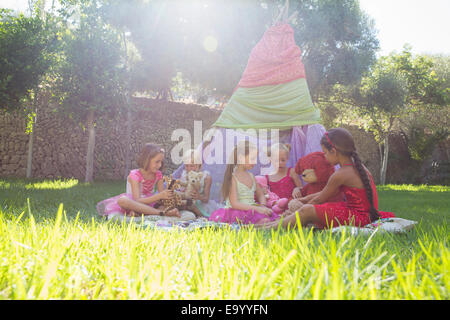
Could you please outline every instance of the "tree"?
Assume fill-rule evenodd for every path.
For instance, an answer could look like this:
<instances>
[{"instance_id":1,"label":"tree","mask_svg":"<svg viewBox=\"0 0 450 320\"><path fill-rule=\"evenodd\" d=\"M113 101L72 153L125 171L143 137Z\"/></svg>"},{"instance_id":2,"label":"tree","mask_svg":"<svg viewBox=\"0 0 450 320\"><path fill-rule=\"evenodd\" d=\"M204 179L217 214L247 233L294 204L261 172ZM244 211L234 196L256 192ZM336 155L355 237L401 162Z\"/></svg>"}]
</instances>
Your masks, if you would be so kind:
<instances>
[{"instance_id":1,"label":"tree","mask_svg":"<svg viewBox=\"0 0 450 320\"><path fill-rule=\"evenodd\" d=\"M318 101L321 96L329 97L335 84L348 85L358 83L364 74L376 60L376 52L379 48L379 42L377 38L374 22L369 16L360 9L359 0L344 0L340 1L330 0L306 0L293 3L293 8L300 12L296 28L296 40L303 52L302 54L305 65L309 87L314 101Z\"/></svg>"},{"instance_id":2,"label":"tree","mask_svg":"<svg viewBox=\"0 0 450 320\"><path fill-rule=\"evenodd\" d=\"M0 107L9 110L15 110L24 107L24 103L28 102L31 97L29 92L38 86L42 78L54 61L53 52L55 48L57 40L51 25L45 23L38 15L31 17L26 17L22 14L15 16L8 10L0 9L0 62L1 66L0 73Z\"/></svg>"},{"instance_id":3,"label":"tree","mask_svg":"<svg viewBox=\"0 0 450 320\"><path fill-rule=\"evenodd\" d=\"M132 66L133 74L132 87L137 91L154 91L159 98L170 98L173 79L180 74L185 82L212 91L218 95L231 95L246 66L250 52L277 15L279 7L285 4L285 0L272 1L258 0L232 0L225 2L218 0L212 0L207 2L175 0L171 1L156 0L152 1L136 0L123 1L117 0L104 0L110 16L115 17L130 30L130 38L140 52L141 60ZM373 23L360 9L358 0L307 0L305 1L292 1L290 10L299 12L298 18L292 24L295 30L297 42L302 50L309 84L314 100L328 91L335 83L348 84L358 82L363 74L374 60L378 44ZM204 42L208 40L215 42L216 47L206 50Z\"/></svg>"},{"instance_id":4,"label":"tree","mask_svg":"<svg viewBox=\"0 0 450 320\"><path fill-rule=\"evenodd\" d=\"M109 112L116 112L123 98L122 93L122 76L124 69L120 41L120 35L103 20L101 8L101 2L96 0L61 0L63 6L60 11L68 23L73 18L72 27L66 33L64 37L64 57L59 69L60 76L56 90L58 94L58 99L64 111L68 113L72 118L81 123L88 130L89 136L86 160L86 169L85 182L93 181L95 138L95 130L96 122ZM74 13L78 14L78 19L74 19Z\"/></svg>"},{"instance_id":5,"label":"tree","mask_svg":"<svg viewBox=\"0 0 450 320\"><path fill-rule=\"evenodd\" d=\"M46 1L41 0L40 5L36 7L31 17L26 17L22 14L18 16L14 16L7 10L0 9L0 63L2 67L0 71L0 108L24 111L28 118L27 132L29 136L26 178L31 177L32 168L33 138L34 134L33 125L36 121L37 103L39 92L39 87L51 67L55 64L58 45L57 36L57 28L53 17L44 17L42 8Z\"/></svg>"},{"instance_id":6,"label":"tree","mask_svg":"<svg viewBox=\"0 0 450 320\"><path fill-rule=\"evenodd\" d=\"M425 84L429 88L423 88L422 91L437 92L432 100L427 103L416 103L414 106L414 111L399 119L400 125L399 129L407 145L409 156L415 171L420 172L425 161L430 158L435 148L443 141L449 138L450 118L450 56L440 55L424 56L420 59L416 59L416 63L426 66L431 69L434 76L431 80L435 82ZM439 171L440 163L434 163L434 170ZM409 72L410 77L417 77L418 72ZM441 171L446 169L444 167Z\"/></svg>"},{"instance_id":7,"label":"tree","mask_svg":"<svg viewBox=\"0 0 450 320\"><path fill-rule=\"evenodd\" d=\"M434 108L448 104L448 97L443 89L442 80L436 77L431 60L423 56L413 57L410 47L406 47L401 54L392 54L386 57L381 57L361 81L361 85L355 86L335 86L336 93L330 102L340 109L340 120L349 124L356 124L373 133L379 145L381 160L381 168L380 173L381 185L386 183L386 174L389 152L389 136L395 128L399 128L402 119L413 118L418 114L418 110L424 110L423 108Z\"/></svg>"}]
</instances>

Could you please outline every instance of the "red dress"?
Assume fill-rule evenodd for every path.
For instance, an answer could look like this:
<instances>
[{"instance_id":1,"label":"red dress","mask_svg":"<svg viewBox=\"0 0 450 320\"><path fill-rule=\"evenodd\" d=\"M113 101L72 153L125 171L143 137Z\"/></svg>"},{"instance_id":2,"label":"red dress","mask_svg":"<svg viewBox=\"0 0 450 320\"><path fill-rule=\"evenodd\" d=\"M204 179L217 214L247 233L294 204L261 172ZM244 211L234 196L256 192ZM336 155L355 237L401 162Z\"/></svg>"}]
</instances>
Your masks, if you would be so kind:
<instances>
[{"instance_id":1,"label":"red dress","mask_svg":"<svg viewBox=\"0 0 450 320\"><path fill-rule=\"evenodd\" d=\"M287 198L289 201L293 199L292 194L293 191L296 186L293 180L290 176L290 172L291 168L288 168L287 175L278 181L276 182L271 182L267 174L266 177L270 191L276 194L281 198Z\"/></svg>"},{"instance_id":2,"label":"red dress","mask_svg":"<svg viewBox=\"0 0 450 320\"><path fill-rule=\"evenodd\" d=\"M317 227L322 228L331 227L331 222L334 228L342 225L349 225L361 227L371 223L369 213L370 207L370 203L367 197L366 190L358 188L344 186L340 186L340 190L345 196L345 202L326 203L318 205L314 205L317 215L321 221L321 224ZM374 207L378 210L378 199L375 185L372 177L369 172L369 177L372 189ZM395 213L379 211L380 218L390 218L395 217Z\"/></svg>"}]
</instances>

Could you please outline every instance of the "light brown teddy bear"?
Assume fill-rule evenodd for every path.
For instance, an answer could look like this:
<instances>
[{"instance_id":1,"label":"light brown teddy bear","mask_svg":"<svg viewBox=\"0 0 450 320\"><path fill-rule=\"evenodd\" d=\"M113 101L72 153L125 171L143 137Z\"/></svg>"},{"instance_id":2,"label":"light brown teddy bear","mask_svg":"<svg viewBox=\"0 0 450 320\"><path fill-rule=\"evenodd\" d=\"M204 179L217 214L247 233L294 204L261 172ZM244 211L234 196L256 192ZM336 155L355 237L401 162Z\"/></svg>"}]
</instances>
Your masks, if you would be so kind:
<instances>
[{"instance_id":1,"label":"light brown teddy bear","mask_svg":"<svg viewBox=\"0 0 450 320\"><path fill-rule=\"evenodd\" d=\"M185 187L184 193L183 196L184 199L192 199L192 195L193 191L195 191L200 192L201 182L204 172L197 172L193 170L192 170L187 173L186 180L186 182L181 182L180 180L180 185L184 187Z\"/></svg>"}]
</instances>

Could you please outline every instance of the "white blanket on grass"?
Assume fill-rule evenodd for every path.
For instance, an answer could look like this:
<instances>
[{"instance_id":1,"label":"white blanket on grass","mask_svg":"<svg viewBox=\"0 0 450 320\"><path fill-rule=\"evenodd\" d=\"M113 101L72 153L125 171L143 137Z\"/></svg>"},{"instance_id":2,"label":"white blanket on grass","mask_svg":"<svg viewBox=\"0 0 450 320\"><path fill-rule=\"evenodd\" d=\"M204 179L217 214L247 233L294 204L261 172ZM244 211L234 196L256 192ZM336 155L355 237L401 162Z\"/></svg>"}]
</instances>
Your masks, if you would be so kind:
<instances>
[{"instance_id":1,"label":"white blanket on grass","mask_svg":"<svg viewBox=\"0 0 450 320\"><path fill-rule=\"evenodd\" d=\"M201 218L195 219L195 216L191 212L185 211L181 211L181 218L153 216L135 217L127 217L122 215L124 214L111 215L108 220L112 220L130 222L134 222L141 227L159 229L166 231L179 230L185 230L190 231L205 228L230 228L234 230L239 230L241 226L238 224L231 224L208 221L206 218ZM331 230L332 233L337 233L346 232L352 235L364 234L369 235L376 231L380 233L404 233L412 229L417 223L417 222L400 218L386 218L362 227L348 226L342 226L336 227Z\"/></svg>"},{"instance_id":2,"label":"white blanket on grass","mask_svg":"<svg viewBox=\"0 0 450 320\"><path fill-rule=\"evenodd\" d=\"M370 224L363 227L347 226L340 226L332 229L332 233L348 232L352 235L363 234L371 234L375 232L386 233L392 233L396 234L405 233L413 228L418 222L399 218L386 218Z\"/></svg>"}]
</instances>

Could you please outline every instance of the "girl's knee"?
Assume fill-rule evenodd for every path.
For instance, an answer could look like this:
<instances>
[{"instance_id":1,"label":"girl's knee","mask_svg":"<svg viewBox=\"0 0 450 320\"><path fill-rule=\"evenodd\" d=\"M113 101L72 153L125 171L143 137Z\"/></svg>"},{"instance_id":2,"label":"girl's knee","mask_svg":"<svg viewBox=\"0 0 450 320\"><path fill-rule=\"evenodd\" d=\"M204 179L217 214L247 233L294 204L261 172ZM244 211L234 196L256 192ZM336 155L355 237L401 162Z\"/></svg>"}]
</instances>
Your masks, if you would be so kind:
<instances>
[{"instance_id":1,"label":"girl's knee","mask_svg":"<svg viewBox=\"0 0 450 320\"><path fill-rule=\"evenodd\" d=\"M128 202L129 204L129 199L127 197L123 196L124 197L120 197L117 201L117 204L121 207L127 206Z\"/></svg>"},{"instance_id":2,"label":"girl's knee","mask_svg":"<svg viewBox=\"0 0 450 320\"><path fill-rule=\"evenodd\" d=\"M305 204L298 212L300 218L302 222L307 223L313 220L315 220L316 215L314 206L310 204Z\"/></svg>"}]
</instances>

